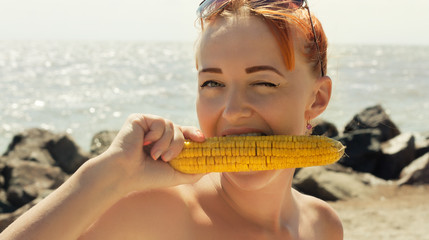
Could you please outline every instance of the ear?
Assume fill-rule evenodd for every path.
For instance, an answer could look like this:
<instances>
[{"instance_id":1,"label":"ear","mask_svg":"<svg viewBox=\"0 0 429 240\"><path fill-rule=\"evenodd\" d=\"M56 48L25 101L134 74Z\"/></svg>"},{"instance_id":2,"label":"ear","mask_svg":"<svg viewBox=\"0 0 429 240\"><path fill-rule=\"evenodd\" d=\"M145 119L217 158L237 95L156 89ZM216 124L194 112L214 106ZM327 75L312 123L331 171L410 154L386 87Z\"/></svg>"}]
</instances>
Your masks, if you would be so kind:
<instances>
[{"instance_id":1,"label":"ear","mask_svg":"<svg viewBox=\"0 0 429 240\"><path fill-rule=\"evenodd\" d=\"M314 85L313 92L305 114L306 119L310 120L315 118L324 112L324 111L327 107L330 100L332 88L332 82L330 78L331 77L325 76L319 78Z\"/></svg>"}]
</instances>

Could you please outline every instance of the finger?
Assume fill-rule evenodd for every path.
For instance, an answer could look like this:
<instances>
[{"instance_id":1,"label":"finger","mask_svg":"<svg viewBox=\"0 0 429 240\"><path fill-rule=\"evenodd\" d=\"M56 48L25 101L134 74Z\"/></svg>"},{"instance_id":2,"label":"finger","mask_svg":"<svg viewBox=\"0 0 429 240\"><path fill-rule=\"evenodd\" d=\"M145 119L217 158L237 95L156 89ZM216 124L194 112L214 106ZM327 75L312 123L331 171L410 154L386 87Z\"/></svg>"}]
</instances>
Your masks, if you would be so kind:
<instances>
[{"instance_id":1,"label":"finger","mask_svg":"<svg viewBox=\"0 0 429 240\"><path fill-rule=\"evenodd\" d=\"M172 122L168 120L162 120L164 121L163 132L159 139L157 139L153 146L151 150L151 155L154 160L157 160L160 156L166 152L169 147L174 136L174 126Z\"/></svg>"},{"instance_id":2,"label":"finger","mask_svg":"<svg viewBox=\"0 0 429 240\"><path fill-rule=\"evenodd\" d=\"M162 159L165 161L169 161L174 158L177 157L182 150L183 148L185 138L180 127L175 125L174 128L174 135L170 144L167 151L162 155Z\"/></svg>"},{"instance_id":3,"label":"finger","mask_svg":"<svg viewBox=\"0 0 429 240\"><path fill-rule=\"evenodd\" d=\"M145 146L157 141L161 138L164 133L165 129L165 121L163 118L156 116L147 116L146 118L146 122L148 126L148 129L145 135L144 141L143 145Z\"/></svg>"},{"instance_id":4,"label":"finger","mask_svg":"<svg viewBox=\"0 0 429 240\"><path fill-rule=\"evenodd\" d=\"M205 136L204 135L198 128L190 126L184 126L180 127L182 131L185 138L185 139L189 139L193 141L199 142L203 142L205 140Z\"/></svg>"},{"instance_id":5,"label":"finger","mask_svg":"<svg viewBox=\"0 0 429 240\"><path fill-rule=\"evenodd\" d=\"M136 147L140 147L143 141L144 133L148 128L146 124L144 119L144 115L140 114L132 114L128 116L126 123L124 123L119 132L114 139L111 145L112 147L117 146L125 145L126 146L132 146L136 145Z\"/></svg>"}]
</instances>

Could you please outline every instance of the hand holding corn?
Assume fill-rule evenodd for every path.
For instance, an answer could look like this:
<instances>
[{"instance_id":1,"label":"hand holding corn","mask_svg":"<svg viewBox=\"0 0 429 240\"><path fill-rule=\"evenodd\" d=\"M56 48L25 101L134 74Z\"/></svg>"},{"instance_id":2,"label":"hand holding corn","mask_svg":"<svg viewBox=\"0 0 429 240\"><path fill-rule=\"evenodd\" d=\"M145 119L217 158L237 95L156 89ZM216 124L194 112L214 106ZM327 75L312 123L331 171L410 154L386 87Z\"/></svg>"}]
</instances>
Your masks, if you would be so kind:
<instances>
[{"instance_id":1,"label":"hand holding corn","mask_svg":"<svg viewBox=\"0 0 429 240\"><path fill-rule=\"evenodd\" d=\"M270 170L288 168L296 168L312 166L332 164L340 159L344 153L345 147L339 142L333 139L321 136L297 136L276 135L272 136L232 136L207 138L205 142L199 143L190 141L186 141L182 151L179 156L169 162L172 167L180 172L189 173L228 172Z\"/></svg>"}]
</instances>

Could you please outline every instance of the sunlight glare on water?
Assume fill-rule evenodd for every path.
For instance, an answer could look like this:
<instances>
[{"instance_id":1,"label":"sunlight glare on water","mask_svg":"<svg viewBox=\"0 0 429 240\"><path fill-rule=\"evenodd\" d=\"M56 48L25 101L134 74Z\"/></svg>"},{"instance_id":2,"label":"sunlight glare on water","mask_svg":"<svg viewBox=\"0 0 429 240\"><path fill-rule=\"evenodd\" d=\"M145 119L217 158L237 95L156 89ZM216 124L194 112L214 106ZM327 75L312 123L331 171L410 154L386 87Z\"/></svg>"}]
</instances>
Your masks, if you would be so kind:
<instances>
[{"instance_id":1,"label":"sunlight glare on water","mask_svg":"<svg viewBox=\"0 0 429 240\"><path fill-rule=\"evenodd\" d=\"M194 106L197 86L193 47L193 43L105 42L25 42L0 42L0 112L0 151L6 148L14 134L31 127L38 127L59 132L66 132L72 135L82 148L88 149L92 136L100 130L118 130L127 116L135 112L157 114L183 125L198 125ZM389 112L393 121L404 131L429 132L428 124L423 124L424 120L429 118L429 98L427 94L429 87L429 47L409 46L372 46L334 45L329 50L328 56L329 60L328 75L332 78L334 85L333 95L329 107L321 117L336 124L340 131L356 113L369 106L380 104Z\"/></svg>"}]
</instances>

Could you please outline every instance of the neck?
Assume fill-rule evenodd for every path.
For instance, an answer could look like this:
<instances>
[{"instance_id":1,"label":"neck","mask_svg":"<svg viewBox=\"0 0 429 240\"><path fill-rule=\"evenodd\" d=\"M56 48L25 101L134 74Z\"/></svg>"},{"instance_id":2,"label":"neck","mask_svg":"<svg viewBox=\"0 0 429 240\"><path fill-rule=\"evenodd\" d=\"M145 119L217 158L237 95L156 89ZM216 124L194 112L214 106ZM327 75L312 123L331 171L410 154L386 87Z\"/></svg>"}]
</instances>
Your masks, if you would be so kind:
<instances>
[{"instance_id":1,"label":"neck","mask_svg":"<svg viewBox=\"0 0 429 240\"><path fill-rule=\"evenodd\" d=\"M220 190L219 192L222 197L237 213L246 219L266 229L269 229L273 231L279 231L288 226L297 215L297 210L292 191L292 180L294 171L290 169L282 170L275 173L276 175L268 183L261 187L256 189L245 189L237 186L227 175L223 174L220 179Z\"/></svg>"}]
</instances>

